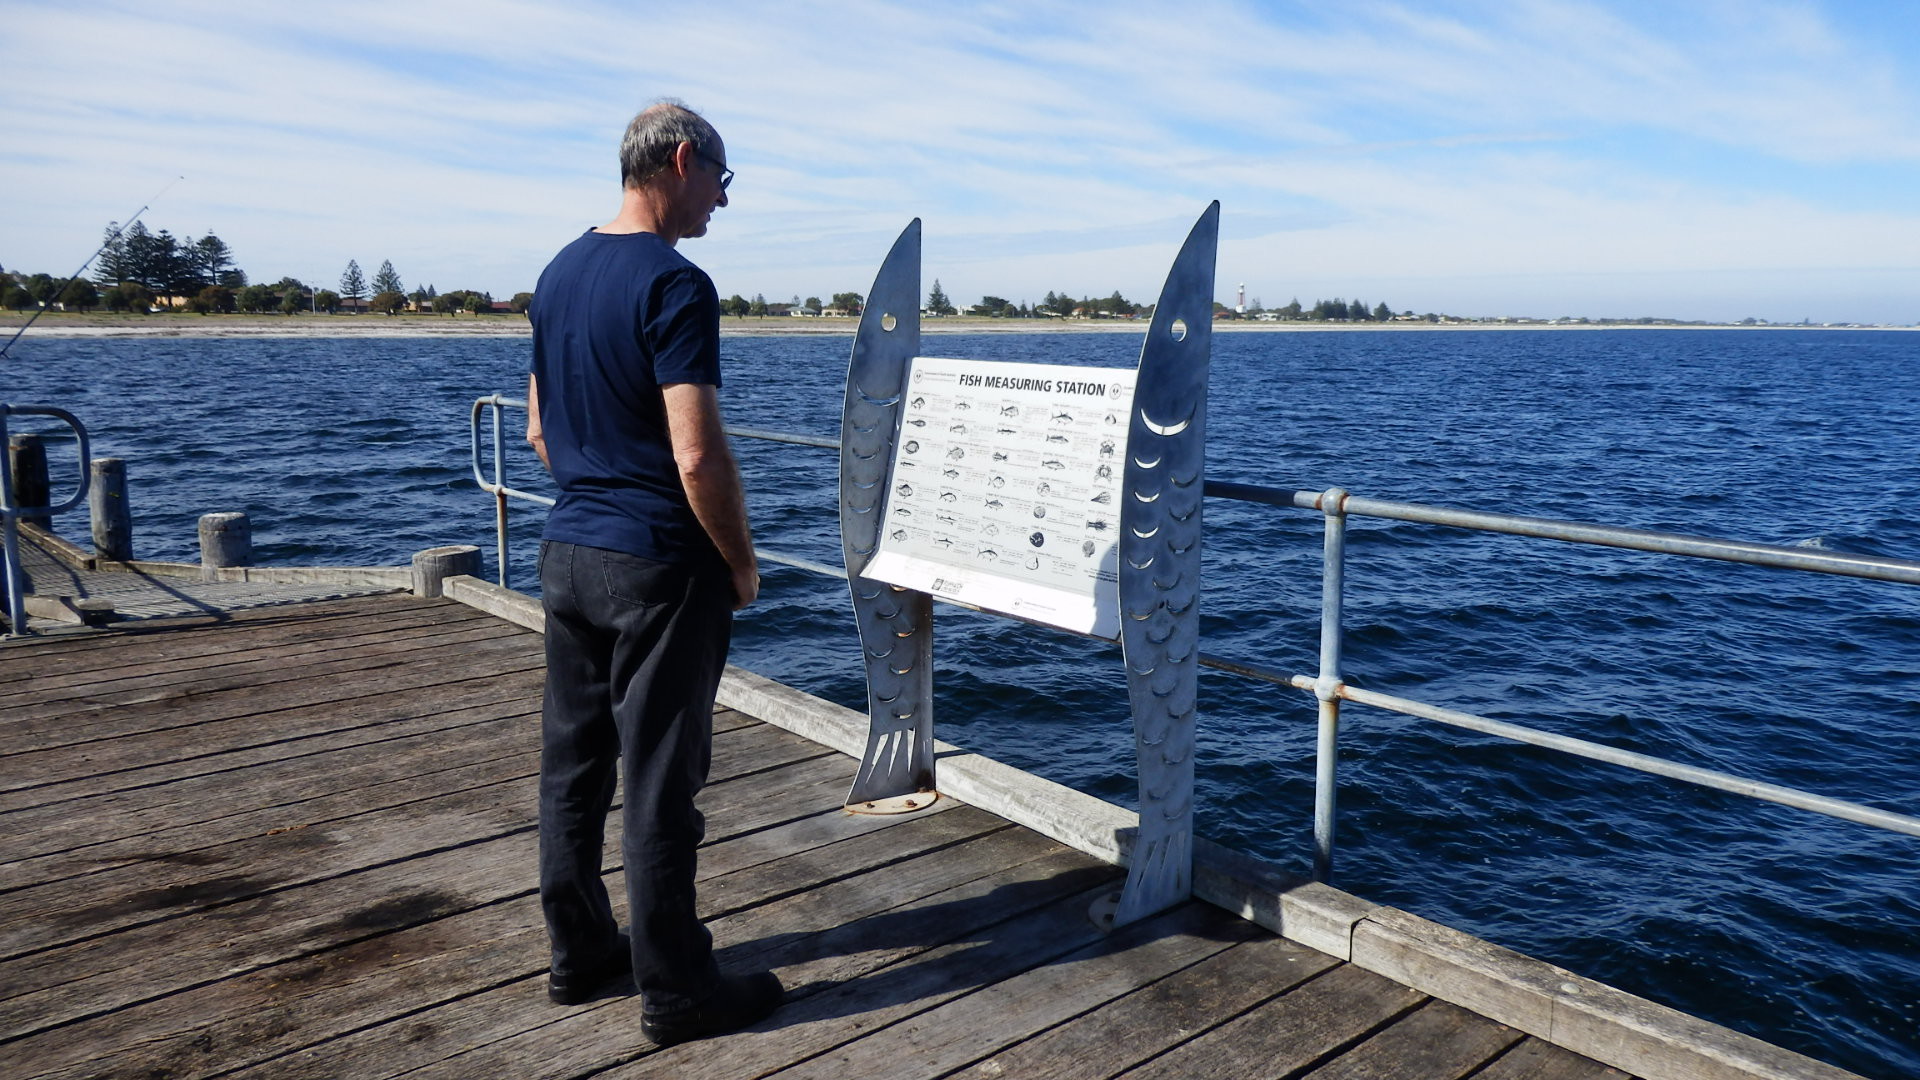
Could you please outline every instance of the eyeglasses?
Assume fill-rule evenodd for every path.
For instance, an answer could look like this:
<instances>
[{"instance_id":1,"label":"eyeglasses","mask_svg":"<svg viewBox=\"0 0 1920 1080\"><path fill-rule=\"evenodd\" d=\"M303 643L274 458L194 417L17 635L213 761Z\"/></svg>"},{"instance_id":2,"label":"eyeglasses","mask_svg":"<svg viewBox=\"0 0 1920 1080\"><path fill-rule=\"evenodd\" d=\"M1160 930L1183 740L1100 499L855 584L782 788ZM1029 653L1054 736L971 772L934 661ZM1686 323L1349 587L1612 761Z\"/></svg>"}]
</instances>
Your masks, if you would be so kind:
<instances>
[{"instance_id":1,"label":"eyeglasses","mask_svg":"<svg viewBox=\"0 0 1920 1080\"><path fill-rule=\"evenodd\" d=\"M699 148L695 147L693 152L699 157L720 170L720 187L724 192L728 187L735 174L724 162L714 158Z\"/></svg>"}]
</instances>

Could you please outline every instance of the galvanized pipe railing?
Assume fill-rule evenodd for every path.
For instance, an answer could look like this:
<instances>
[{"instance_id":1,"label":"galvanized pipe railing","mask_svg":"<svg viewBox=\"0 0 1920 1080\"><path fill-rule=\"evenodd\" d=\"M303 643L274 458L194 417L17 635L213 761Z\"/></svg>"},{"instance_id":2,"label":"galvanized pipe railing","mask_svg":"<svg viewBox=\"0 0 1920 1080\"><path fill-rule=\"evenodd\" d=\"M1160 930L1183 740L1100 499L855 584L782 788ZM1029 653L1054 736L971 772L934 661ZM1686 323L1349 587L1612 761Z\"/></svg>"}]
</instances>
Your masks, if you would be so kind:
<instances>
[{"instance_id":1,"label":"galvanized pipe railing","mask_svg":"<svg viewBox=\"0 0 1920 1080\"><path fill-rule=\"evenodd\" d=\"M517 499L533 504L550 507L556 503L553 498L513 488L504 482L505 437L502 414L504 409L527 409L527 400L494 393L474 400L470 417L471 468L476 484L495 499L497 580L502 587L508 587L508 499ZM790 434L753 428L728 426L724 429L731 435L829 449L838 449L838 441L817 437ZM787 565L844 580L847 576L844 569L756 547L756 556L763 561ZM491 480L482 471L481 419L483 410L491 412L492 452L493 467Z\"/></svg>"},{"instance_id":2,"label":"galvanized pipe railing","mask_svg":"<svg viewBox=\"0 0 1920 1080\"><path fill-rule=\"evenodd\" d=\"M0 402L0 549L3 555L9 637L27 633L24 598L25 586L19 551L17 522L20 517L50 516L75 508L87 497L90 479L90 444L85 426L70 412L52 406L14 405ZM11 415L35 415L51 417L64 423L74 432L78 450L79 480L75 494L63 502L44 506L19 506L15 504L15 480L13 476L7 418Z\"/></svg>"},{"instance_id":3,"label":"galvanized pipe railing","mask_svg":"<svg viewBox=\"0 0 1920 1080\"><path fill-rule=\"evenodd\" d=\"M1710 770L1345 684L1342 667L1345 526L1349 516L1387 519L1899 583L1920 585L1920 561L1840 553L1545 518L1501 514L1354 496L1338 488L1315 492L1209 480L1203 489L1208 496L1277 507L1318 511L1325 517L1319 674L1312 677L1203 653L1199 662L1210 668L1313 693L1318 709L1313 868L1316 880L1330 878L1334 853L1340 701L1350 701L1721 791L1781 804L1902 834L1920 836L1920 818ZM481 403L496 403L496 483L480 485L503 501L508 495L551 505L551 500L499 486L499 406L525 408L525 402L496 395L475 403L475 475L479 480L478 417ZM727 427L729 435L837 450L838 440L742 427ZM759 558L845 579L843 569L756 548ZM504 567L504 514L502 510L501 547Z\"/></svg>"}]
</instances>

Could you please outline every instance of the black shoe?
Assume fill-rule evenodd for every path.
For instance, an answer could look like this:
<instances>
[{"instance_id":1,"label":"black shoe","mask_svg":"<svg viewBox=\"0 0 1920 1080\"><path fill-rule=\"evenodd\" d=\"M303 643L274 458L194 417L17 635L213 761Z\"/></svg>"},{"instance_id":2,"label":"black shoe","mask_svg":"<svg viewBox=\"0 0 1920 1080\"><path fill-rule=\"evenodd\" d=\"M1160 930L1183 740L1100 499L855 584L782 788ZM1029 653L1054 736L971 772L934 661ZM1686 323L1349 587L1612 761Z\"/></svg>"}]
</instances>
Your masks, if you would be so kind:
<instances>
[{"instance_id":1,"label":"black shoe","mask_svg":"<svg viewBox=\"0 0 1920 1080\"><path fill-rule=\"evenodd\" d=\"M553 1003L564 1006L574 1006L590 1001L622 988L622 984L630 984L632 968L632 955L629 936L624 932L617 935L614 951L607 956L605 965L591 970L566 975L549 971L548 996Z\"/></svg>"},{"instance_id":2,"label":"black shoe","mask_svg":"<svg viewBox=\"0 0 1920 1080\"><path fill-rule=\"evenodd\" d=\"M749 975L724 977L715 993L699 1004L668 1012L642 1014L641 1030L651 1041L662 1047L735 1031L753 1024L769 1015L781 1002L784 988L770 970Z\"/></svg>"}]
</instances>

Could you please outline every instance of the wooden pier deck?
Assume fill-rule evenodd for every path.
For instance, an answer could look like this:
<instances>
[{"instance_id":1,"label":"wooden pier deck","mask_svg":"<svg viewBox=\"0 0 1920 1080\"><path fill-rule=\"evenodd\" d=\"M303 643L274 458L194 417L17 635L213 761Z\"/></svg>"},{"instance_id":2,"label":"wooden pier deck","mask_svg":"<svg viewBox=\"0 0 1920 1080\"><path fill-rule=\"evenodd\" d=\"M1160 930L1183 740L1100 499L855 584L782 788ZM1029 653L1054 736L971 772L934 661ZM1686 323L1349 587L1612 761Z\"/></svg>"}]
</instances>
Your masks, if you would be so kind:
<instances>
[{"instance_id":1,"label":"wooden pier deck","mask_svg":"<svg viewBox=\"0 0 1920 1080\"><path fill-rule=\"evenodd\" d=\"M279 568L233 568L207 575L196 565L165 562L106 563L56 534L22 525L17 539L30 625L40 632L83 621L81 609L92 607L85 617L114 622L192 616L224 618L227 612L377 594L409 587L407 567L331 568L321 571ZM0 622L4 622L6 605L0 603Z\"/></svg>"},{"instance_id":2,"label":"wooden pier deck","mask_svg":"<svg viewBox=\"0 0 1920 1080\"><path fill-rule=\"evenodd\" d=\"M1119 872L1085 854L950 798L930 812L904 817L850 816L839 809L854 761L738 712L718 711L700 897L726 967L773 966L791 990L782 1010L748 1033L658 1051L638 1033L639 1000L629 995L558 1009L544 997L545 944L533 881L540 637L452 601L381 595L0 644L0 1057L8 1076L62 1078L448 1078L1039 1077L1575 1080L1626 1075L1195 902L1109 936L1090 925L1087 905Z\"/></svg>"}]
</instances>

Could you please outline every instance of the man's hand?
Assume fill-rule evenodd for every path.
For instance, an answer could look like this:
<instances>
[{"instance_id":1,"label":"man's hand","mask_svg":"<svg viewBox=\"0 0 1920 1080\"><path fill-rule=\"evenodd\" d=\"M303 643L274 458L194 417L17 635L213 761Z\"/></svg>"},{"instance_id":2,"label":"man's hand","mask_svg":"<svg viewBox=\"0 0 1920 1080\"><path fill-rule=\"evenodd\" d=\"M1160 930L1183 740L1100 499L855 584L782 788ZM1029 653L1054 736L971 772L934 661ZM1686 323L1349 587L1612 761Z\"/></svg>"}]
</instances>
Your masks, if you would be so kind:
<instances>
[{"instance_id":1,"label":"man's hand","mask_svg":"<svg viewBox=\"0 0 1920 1080\"><path fill-rule=\"evenodd\" d=\"M735 610L743 609L756 600L759 589L759 576L756 568L734 569L732 576L736 599Z\"/></svg>"}]
</instances>

